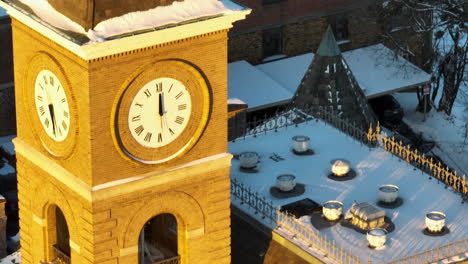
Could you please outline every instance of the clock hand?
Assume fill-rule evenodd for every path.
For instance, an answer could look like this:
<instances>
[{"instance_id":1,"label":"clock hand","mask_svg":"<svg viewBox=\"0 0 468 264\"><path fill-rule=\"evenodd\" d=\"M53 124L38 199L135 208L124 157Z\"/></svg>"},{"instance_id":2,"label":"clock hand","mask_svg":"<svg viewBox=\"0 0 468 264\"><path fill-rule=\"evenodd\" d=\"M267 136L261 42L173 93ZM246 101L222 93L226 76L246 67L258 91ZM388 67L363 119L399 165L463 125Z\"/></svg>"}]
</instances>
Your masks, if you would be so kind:
<instances>
[{"instance_id":1,"label":"clock hand","mask_svg":"<svg viewBox=\"0 0 468 264\"><path fill-rule=\"evenodd\" d=\"M164 116L163 108L162 95L160 92L158 98L159 98L159 102L158 106L159 104L158 110L160 118L161 131L163 128L163 114Z\"/></svg>"},{"instance_id":2,"label":"clock hand","mask_svg":"<svg viewBox=\"0 0 468 264\"><path fill-rule=\"evenodd\" d=\"M164 96L164 92L162 92L162 96L161 97L162 101L161 105L162 103L162 109L163 117L162 115L164 123L167 126L165 127L169 127L167 125L167 119L165 114L167 113L166 108L165 110Z\"/></svg>"},{"instance_id":3,"label":"clock hand","mask_svg":"<svg viewBox=\"0 0 468 264\"><path fill-rule=\"evenodd\" d=\"M52 103L48 103L49 113L51 117L53 132L54 136L56 136L56 123L55 119L54 108Z\"/></svg>"}]
</instances>

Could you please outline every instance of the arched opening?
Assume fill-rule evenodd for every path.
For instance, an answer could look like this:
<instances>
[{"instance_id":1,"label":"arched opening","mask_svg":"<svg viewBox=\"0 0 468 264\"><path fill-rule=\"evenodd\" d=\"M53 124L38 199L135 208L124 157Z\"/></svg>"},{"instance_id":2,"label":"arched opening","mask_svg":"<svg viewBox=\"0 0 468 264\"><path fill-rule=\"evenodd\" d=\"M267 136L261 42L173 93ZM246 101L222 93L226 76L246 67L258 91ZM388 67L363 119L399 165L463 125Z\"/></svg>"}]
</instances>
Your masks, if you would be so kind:
<instances>
[{"instance_id":1,"label":"arched opening","mask_svg":"<svg viewBox=\"0 0 468 264\"><path fill-rule=\"evenodd\" d=\"M146 264L165 263L168 261L172 261L168 263L178 263L177 232L177 222L175 217L171 214L160 214L149 220L143 227L140 233L139 240L139 264Z\"/></svg>"},{"instance_id":2,"label":"arched opening","mask_svg":"<svg viewBox=\"0 0 468 264\"><path fill-rule=\"evenodd\" d=\"M62 264L70 264L71 262L70 255L71 257L70 246L70 237L68 225L65 217L61 209L55 205L49 207L48 212L48 246L50 250L49 257L50 260L54 260Z\"/></svg>"}]
</instances>

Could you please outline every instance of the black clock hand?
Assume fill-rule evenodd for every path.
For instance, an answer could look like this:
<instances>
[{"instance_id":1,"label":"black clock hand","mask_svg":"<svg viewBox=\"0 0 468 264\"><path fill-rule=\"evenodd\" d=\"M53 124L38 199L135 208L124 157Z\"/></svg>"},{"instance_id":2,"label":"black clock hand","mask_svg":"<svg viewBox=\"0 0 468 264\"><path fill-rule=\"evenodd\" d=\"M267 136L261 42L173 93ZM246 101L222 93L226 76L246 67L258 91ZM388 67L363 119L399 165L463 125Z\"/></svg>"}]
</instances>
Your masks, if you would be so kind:
<instances>
[{"instance_id":1,"label":"black clock hand","mask_svg":"<svg viewBox=\"0 0 468 264\"><path fill-rule=\"evenodd\" d=\"M163 110L162 101L162 95L160 92L158 97L159 99L159 106L158 110L160 118L161 131L163 128L163 122L162 118L164 114Z\"/></svg>"},{"instance_id":2,"label":"black clock hand","mask_svg":"<svg viewBox=\"0 0 468 264\"><path fill-rule=\"evenodd\" d=\"M162 105L163 121L166 126L167 127L168 127L167 124L166 114L165 116L166 112L167 113L165 108L164 93L165 92L162 92L162 96L161 97L162 101Z\"/></svg>"},{"instance_id":3,"label":"black clock hand","mask_svg":"<svg viewBox=\"0 0 468 264\"><path fill-rule=\"evenodd\" d=\"M159 115L162 116L164 115L164 112L163 107L164 109L163 102L163 98L162 93L159 93Z\"/></svg>"},{"instance_id":4,"label":"black clock hand","mask_svg":"<svg viewBox=\"0 0 468 264\"><path fill-rule=\"evenodd\" d=\"M55 130L56 124L55 120L54 109L53 104L48 104L49 111L51 118L52 123L53 131L54 136L56 136L56 130L55 132L56 128Z\"/></svg>"}]
</instances>

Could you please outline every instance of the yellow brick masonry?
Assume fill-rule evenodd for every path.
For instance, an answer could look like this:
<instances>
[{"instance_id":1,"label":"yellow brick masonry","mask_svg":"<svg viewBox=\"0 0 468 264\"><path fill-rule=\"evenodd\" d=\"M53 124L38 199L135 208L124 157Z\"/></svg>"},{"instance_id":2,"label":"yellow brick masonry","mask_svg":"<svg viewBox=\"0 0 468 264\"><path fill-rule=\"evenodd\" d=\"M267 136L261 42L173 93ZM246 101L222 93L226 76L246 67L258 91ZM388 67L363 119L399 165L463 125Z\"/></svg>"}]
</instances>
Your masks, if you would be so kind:
<instances>
[{"instance_id":1,"label":"yellow brick masonry","mask_svg":"<svg viewBox=\"0 0 468 264\"><path fill-rule=\"evenodd\" d=\"M21 149L25 146L16 138L18 149L18 171L19 193L34 193L34 197L20 195L20 220L23 263L35 263L39 261L53 258L52 246L47 244L53 225L48 220L47 213L51 205L58 205L65 215L70 233L70 239L73 244L71 254L73 263L137 263L138 237L142 227L152 217L161 213L171 213L176 217L178 224L179 253L182 257L182 263L230 263L229 177L228 178L231 155L221 155L216 159L210 160L174 170L169 176L178 180L159 185L148 185L152 178L165 177L166 175L147 176L149 181L141 180L130 184L131 186L112 186L94 191L88 186L92 199L89 200L71 186L62 184L60 176L56 174L52 176L43 168L36 165L52 161L37 151Z\"/></svg>"},{"instance_id":2,"label":"yellow brick masonry","mask_svg":"<svg viewBox=\"0 0 468 264\"><path fill-rule=\"evenodd\" d=\"M17 160L21 239L23 264L35 264L42 260L50 260L55 257L52 247L55 237L55 219L53 213L57 205L66 218L70 234L71 262L77 264L136 264L138 260L138 236L145 222L160 213L172 213L178 222L178 251L183 264L214 263L219 264L230 263L230 220L229 173L231 155L227 155L227 30L220 31L86 61L12 17L13 33L18 138L14 141L17 152ZM146 165L135 162L122 155L115 143L113 132L113 115L116 110L119 94L136 74L156 60L177 59L190 64L201 72L209 86L211 103L209 120L201 137L191 150L181 157L160 165ZM45 53L57 61L67 79L77 126L73 148L70 154L65 157L57 157L50 154L35 134L41 127L30 117L35 114L35 107L25 99L32 88L25 85L30 63L39 52ZM102 185L113 181L139 178L119 185Z\"/></svg>"}]
</instances>

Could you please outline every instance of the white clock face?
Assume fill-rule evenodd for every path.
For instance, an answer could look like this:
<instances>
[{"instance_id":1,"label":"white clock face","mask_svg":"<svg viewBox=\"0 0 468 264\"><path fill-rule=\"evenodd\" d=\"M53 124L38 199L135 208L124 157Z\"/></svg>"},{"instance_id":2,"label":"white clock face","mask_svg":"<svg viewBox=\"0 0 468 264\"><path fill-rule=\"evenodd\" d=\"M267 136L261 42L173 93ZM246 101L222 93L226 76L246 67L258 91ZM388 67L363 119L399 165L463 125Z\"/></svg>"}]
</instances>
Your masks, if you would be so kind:
<instances>
[{"instance_id":1,"label":"white clock face","mask_svg":"<svg viewBox=\"0 0 468 264\"><path fill-rule=\"evenodd\" d=\"M184 85L179 81L172 78L164 77L152 80L143 86L136 94L129 109L128 121L130 133L138 143L149 148L156 148L164 146L172 142L183 132L189 121L191 114L192 104L190 94Z\"/></svg>"},{"instance_id":2,"label":"white clock face","mask_svg":"<svg viewBox=\"0 0 468 264\"><path fill-rule=\"evenodd\" d=\"M64 141L69 132L70 124L70 110L67 98L63 87L60 81L54 73L48 70L41 70L37 76L35 82L35 100L36 110L41 123L48 136L58 142Z\"/></svg>"}]
</instances>

